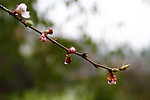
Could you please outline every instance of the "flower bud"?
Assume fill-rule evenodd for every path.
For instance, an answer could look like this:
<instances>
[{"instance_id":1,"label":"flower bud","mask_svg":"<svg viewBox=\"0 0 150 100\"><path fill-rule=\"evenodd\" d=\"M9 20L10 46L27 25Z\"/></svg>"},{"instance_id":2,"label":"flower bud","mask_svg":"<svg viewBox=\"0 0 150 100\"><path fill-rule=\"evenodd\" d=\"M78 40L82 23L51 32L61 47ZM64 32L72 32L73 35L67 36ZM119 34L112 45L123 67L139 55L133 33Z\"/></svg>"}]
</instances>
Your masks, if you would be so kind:
<instances>
[{"instance_id":1,"label":"flower bud","mask_svg":"<svg viewBox=\"0 0 150 100\"><path fill-rule=\"evenodd\" d=\"M29 26L33 26L33 24L32 20L25 20L25 24L27 24Z\"/></svg>"},{"instance_id":2,"label":"flower bud","mask_svg":"<svg viewBox=\"0 0 150 100\"><path fill-rule=\"evenodd\" d=\"M128 65L124 65L118 68L114 68L113 67L112 72L115 72L127 70L130 64L126 64Z\"/></svg>"},{"instance_id":3,"label":"flower bud","mask_svg":"<svg viewBox=\"0 0 150 100\"><path fill-rule=\"evenodd\" d=\"M50 28L50 29L45 30L44 33L46 35L55 33L54 32L54 30Z\"/></svg>"},{"instance_id":4,"label":"flower bud","mask_svg":"<svg viewBox=\"0 0 150 100\"><path fill-rule=\"evenodd\" d=\"M86 52L84 52L83 54L82 52L82 57L85 58L88 56Z\"/></svg>"},{"instance_id":5,"label":"flower bud","mask_svg":"<svg viewBox=\"0 0 150 100\"><path fill-rule=\"evenodd\" d=\"M71 58L71 54L66 54L66 56L64 64L68 64L71 63L72 59Z\"/></svg>"},{"instance_id":6,"label":"flower bud","mask_svg":"<svg viewBox=\"0 0 150 100\"><path fill-rule=\"evenodd\" d=\"M69 53L73 53L77 50L73 47L70 47L68 50Z\"/></svg>"},{"instance_id":7,"label":"flower bud","mask_svg":"<svg viewBox=\"0 0 150 100\"><path fill-rule=\"evenodd\" d=\"M108 74L109 76L108 78L107 76L108 84L113 85L115 85L117 81L117 79L115 75L111 72Z\"/></svg>"},{"instance_id":8,"label":"flower bud","mask_svg":"<svg viewBox=\"0 0 150 100\"><path fill-rule=\"evenodd\" d=\"M124 65L118 69L121 71L126 70L127 70L130 64L126 64L128 65Z\"/></svg>"},{"instance_id":9,"label":"flower bud","mask_svg":"<svg viewBox=\"0 0 150 100\"><path fill-rule=\"evenodd\" d=\"M46 42L47 40L47 39L44 33L39 37L39 40L42 42Z\"/></svg>"},{"instance_id":10,"label":"flower bud","mask_svg":"<svg viewBox=\"0 0 150 100\"><path fill-rule=\"evenodd\" d=\"M121 70L118 68L113 68L112 70L113 72L117 72Z\"/></svg>"}]
</instances>

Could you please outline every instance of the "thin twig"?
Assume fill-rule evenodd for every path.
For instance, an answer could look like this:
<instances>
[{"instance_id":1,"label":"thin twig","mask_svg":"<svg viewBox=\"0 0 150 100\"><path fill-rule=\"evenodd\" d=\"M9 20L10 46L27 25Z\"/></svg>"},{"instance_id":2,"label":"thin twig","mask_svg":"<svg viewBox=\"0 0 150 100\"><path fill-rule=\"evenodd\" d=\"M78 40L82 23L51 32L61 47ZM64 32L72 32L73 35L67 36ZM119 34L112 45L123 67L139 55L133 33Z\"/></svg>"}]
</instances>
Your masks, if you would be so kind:
<instances>
[{"instance_id":1,"label":"thin twig","mask_svg":"<svg viewBox=\"0 0 150 100\"><path fill-rule=\"evenodd\" d=\"M24 27L27 27L40 34L40 35L43 33L36 28L32 26L27 25L24 20L15 15L14 13L6 8L2 5L0 5L0 8L6 12L10 15L12 16L19 21L24 25L26 26ZM111 68L98 64L90 59L90 57L89 59L85 53L83 53L76 52L73 54L80 56L81 57L90 63L96 68L103 68L109 71L109 72L113 72L113 69L115 68ZM46 38L54 44L65 50L67 52L68 52L68 48L67 48L58 42L54 40L56 39L50 38L52 37L48 37Z\"/></svg>"}]
</instances>

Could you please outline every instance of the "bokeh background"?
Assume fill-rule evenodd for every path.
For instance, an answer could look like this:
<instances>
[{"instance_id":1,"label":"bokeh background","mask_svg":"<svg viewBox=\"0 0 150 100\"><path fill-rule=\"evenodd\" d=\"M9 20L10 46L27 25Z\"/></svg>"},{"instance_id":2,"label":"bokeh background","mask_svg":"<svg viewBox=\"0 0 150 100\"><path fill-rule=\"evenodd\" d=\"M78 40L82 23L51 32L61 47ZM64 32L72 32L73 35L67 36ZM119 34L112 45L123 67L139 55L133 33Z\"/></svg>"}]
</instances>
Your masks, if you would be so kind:
<instances>
[{"instance_id":1,"label":"bokeh background","mask_svg":"<svg viewBox=\"0 0 150 100\"><path fill-rule=\"evenodd\" d=\"M43 43L39 42L39 35L33 31L25 27L5 12L0 9L0 100L150 100L150 59L150 18L150 0L0 0L0 4L1 4L13 11L17 4L24 2L28 5L28 9L31 13L31 19L34 23L34 26L43 31L48 28L53 28L56 32L51 36L67 47L74 46L80 52L87 52L91 59L103 65L111 67L116 67L121 66L123 62L128 63L132 66L127 71L116 73L118 80L117 85L109 86L106 81L107 71L100 69L96 69L84 60L77 56L72 56L73 62L70 64L64 66L65 51L49 42Z\"/></svg>"}]
</instances>

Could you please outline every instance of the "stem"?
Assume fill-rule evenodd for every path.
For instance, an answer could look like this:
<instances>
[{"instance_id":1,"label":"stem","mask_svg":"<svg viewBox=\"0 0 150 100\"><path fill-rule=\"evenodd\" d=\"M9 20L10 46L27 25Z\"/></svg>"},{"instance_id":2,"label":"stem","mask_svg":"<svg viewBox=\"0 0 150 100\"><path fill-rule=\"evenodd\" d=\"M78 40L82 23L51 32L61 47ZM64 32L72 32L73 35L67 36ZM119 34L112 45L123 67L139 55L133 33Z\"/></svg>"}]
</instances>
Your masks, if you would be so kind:
<instances>
[{"instance_id":1,"label":"stem","mask_svg":"<svg viewBox=\"0 0 150 100\"><path fill-rule=\"evenodd\" d=\"M27 25L24 20L15 15L14 13L6 8L2 5L0 5L0 8L6 12L10 15L12 16L24 25L26 26L24 27L27 27L41 35L43 33L36 28L31 26L29 26ZM81 57L90 63L96 68L100 68L98 67L103 68L109 71L110 72L112 72L112 68L111 68L98 64L90 59L86 56L87 57L83 56L83 53L75 52L74 54ZM48 37L47 38L48 40L54 44L65 50L67 52L68 52L68 48L67 48L58 42L53 39L54 38Z\"/></svg>"}]
</instances>

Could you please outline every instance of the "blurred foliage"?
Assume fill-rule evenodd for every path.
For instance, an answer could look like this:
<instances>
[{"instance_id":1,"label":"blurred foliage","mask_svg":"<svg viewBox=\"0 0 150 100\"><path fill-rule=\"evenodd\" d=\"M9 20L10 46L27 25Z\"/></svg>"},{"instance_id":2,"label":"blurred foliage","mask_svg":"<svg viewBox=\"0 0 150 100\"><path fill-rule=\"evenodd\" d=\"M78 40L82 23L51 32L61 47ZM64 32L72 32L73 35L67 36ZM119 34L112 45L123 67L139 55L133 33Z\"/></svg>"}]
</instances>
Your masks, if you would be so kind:
<instances>
[{"instance_id":1,"label":"blurred foliage","mask_svg":"<svg viewBox=\"0 0 150 100\"><path fill-rule=\"evenodd\" d=\"M127 71L120 73L116 73L118 77L118 84L114 86L109 86L106 81L107 74L106 71L100 69L96 69L91 65L79 57L75 56L72 57L73 61L70 65L64 65L65 51L49 42L45 43L38 42L38 34L34 35L33 31L29 31L29 29L25 29L20 23L0 9L0 100L59 100L101 100L99 99L106 100L149 100L150 98L149 94L150 92L149 86L150 82L149 78L150 76L150 47L146 48L139 52L136 51L127 45L123 45L113 50L110 50L109 47L105 41L101 41L99 44L95 44L88 35L83 35L80 39L76 41L72 40L64 39L60 37L56 37L57 41L69 48L71 46L75 46L80 53L84 51L89 53L89 57L99 63L112 67L117 67L122 65L123 61L131 64L131 68ZM44 18L38 18L37 13L33 7L33 5L37 0L1 0L0 3L13 11L15 9L15 5L19 4L21 2L25 2L32 13L31 14L31 18L35 25L40 25L52 27L53 23L44 20ZM78 0L68 0L68 2L64 1L67 7L72 3L78 3Z\"/></svg>"}]
</instances>

